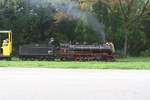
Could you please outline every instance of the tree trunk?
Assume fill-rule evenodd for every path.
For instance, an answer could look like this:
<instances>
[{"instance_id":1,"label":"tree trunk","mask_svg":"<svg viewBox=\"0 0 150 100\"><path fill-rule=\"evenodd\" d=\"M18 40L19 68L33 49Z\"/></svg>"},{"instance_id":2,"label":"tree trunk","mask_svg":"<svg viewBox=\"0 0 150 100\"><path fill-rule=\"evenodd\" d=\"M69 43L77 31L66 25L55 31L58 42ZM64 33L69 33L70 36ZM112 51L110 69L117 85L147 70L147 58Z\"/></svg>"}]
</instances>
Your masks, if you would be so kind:
<instances>
[{"instance_id":1,"label":"tree trunk","mask_svg":"<svg viewBox=\"0 0 150 100\"><path fill-rule=\"evenodd\" d=\"M128 51L128 38L129 28L128 30L129 26L128 28L128 22L126 18L124 25L124 34L125 32L124 36L124 40L125 38L124 43L124 55L126 58Z\"/></svg>"}]
</instances>

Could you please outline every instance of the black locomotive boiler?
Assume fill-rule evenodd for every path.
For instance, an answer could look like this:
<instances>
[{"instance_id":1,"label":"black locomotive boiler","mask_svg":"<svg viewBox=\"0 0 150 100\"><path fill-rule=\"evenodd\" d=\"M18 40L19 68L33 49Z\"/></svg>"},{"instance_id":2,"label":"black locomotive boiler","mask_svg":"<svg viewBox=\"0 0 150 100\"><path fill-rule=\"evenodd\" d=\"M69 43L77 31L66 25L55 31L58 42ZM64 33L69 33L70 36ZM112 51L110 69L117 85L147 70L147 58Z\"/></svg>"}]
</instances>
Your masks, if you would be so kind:
<instances>
[{"instance_id":1,"label":"black locomotive boiler","mask_svg":"<svg viewBox=\"0 0 150 100\"><path fill-rule=\"evenodd\" d=\"M116 59L114 57L114 53L113 49L111 45L106 45L108 44L104 45L76 45L65 44L61 45L61 46L59 50L59 57L63 60L112 60Z\"/></svg>"}]
</instances>

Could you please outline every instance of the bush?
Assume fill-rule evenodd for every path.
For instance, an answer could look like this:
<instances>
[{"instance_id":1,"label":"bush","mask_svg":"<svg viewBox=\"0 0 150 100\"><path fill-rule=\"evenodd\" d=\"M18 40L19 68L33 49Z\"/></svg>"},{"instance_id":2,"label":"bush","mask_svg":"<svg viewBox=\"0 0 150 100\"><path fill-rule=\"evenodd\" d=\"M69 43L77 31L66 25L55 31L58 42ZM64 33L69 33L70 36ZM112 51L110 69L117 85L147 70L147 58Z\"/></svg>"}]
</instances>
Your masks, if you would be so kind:
<instances>
[{"instance_id":1,"label":"bush","mask_svg":"<svg viewBox=\"0 0 150 100\"><path fill-rule=\"evenodd\" d=\"M124 58L124 55L123 50L117 50L115 53L118 59L119 58Z\"/></svg>"},{"instance_id":2,"label":"bush","mask_svg":"<svg viewBox=\"0 0 150 100\"><path fill-rule=\"evenodd\" d=\"M145 49L147 50L141 52L141 56L146 57L150 57L150 47L149 49Z\"/></svg>"}]
</instances>

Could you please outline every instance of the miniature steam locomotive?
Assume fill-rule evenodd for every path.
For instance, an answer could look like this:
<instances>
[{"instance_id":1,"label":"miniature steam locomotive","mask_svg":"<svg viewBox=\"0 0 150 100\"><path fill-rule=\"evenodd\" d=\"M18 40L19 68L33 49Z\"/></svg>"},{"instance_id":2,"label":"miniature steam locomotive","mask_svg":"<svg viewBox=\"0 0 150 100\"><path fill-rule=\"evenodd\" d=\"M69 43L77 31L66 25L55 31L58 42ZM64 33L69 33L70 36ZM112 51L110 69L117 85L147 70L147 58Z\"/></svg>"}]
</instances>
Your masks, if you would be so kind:
<instances>
[{"instance_id":1,"label":"miniature steam locomotive","mask_svg":"<svg viewBox=\"0 0 150 100\"><path fill-rule=\"evenodd\" d=\"M19 47L19 54L20 58L25 59L38 59L43 60L41 59L53 60L57 59L66 60L80 61L81 60L98 60L113 61L115 59L114 54L114 45L111 43L105 43L107 44L99 45L83 45L75 44L77 45L69 44L61 44L58 46L57 46L50 44L35 44L23 45Z\"/></svg>"}]
</instances>

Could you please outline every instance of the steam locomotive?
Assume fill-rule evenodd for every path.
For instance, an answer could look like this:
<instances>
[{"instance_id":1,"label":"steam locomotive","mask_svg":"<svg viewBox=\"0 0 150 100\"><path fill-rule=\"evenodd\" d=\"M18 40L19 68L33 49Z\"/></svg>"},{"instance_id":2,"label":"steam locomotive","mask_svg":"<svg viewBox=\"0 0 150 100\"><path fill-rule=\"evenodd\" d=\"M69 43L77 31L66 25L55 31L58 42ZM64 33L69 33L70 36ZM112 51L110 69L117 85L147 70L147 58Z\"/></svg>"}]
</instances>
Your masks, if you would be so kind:
<instances>
[{"instance_id":1,"label":"steam locomotive","mask_svg":"<svg viewBox=\"0 0 150 100\"><path fill-rule=\"evenodd\" d=\"M42 60L44 59L49 60L53 60L57 59L64 60L80 61L85 60L100 60L111 61L115 60L114 51L114 45L111 43L105 43L107 44L97 45L91 45L83 44L85 45L77 44L61 44L58 46L57 46L50 44L31 44L23 45L19 47L19 54L20 58L24 60L25 59L37 59Z\"/></svg>"}]
</instances>

